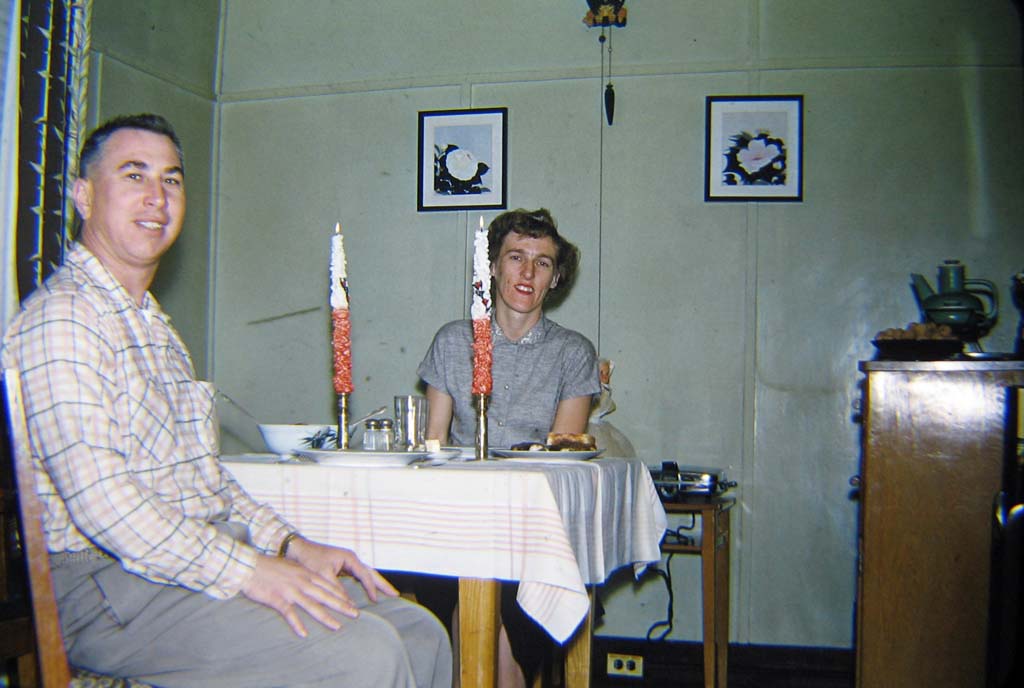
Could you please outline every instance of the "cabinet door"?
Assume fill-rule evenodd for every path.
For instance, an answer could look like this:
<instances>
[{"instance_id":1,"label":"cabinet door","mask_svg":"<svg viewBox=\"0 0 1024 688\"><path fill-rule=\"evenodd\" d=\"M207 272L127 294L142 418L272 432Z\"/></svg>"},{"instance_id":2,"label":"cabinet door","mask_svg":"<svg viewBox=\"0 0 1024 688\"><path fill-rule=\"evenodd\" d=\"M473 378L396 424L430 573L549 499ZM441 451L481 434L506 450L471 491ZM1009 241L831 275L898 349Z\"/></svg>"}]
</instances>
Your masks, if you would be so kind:
<instances>
[{"instance_id":1,"label":"cabinet door","mask_svg":"<svg viewBox=\"0 0 1024 688\"><path fill-rule=\"evenodd\" d=\"M1000 488L1006 440L1006 386L1024 381L1022 370L928 370L927 364L917 364L921 369L868 371L861 494L861 547L857 649L858 685L866 688L918 686L965 688L984 685L993 497Z\"/></svg>"}]
</instances>

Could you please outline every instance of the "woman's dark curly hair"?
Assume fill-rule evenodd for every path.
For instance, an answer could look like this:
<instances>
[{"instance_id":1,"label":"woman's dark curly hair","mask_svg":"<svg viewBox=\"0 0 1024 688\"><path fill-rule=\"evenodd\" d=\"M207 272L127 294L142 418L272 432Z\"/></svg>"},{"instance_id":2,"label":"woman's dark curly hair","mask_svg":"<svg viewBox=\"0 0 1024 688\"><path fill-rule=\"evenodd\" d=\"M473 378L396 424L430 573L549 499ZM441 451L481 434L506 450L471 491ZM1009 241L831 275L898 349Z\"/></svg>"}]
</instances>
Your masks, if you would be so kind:
<instances>
[{"instance_id":1,"label":"woman's dark curly hair","mask_svg":"<svg viewBox=\"0 0 1024 688\"><path fill-rule=\"evenodd\" d=\"M517 209L504 212L493 219L488 228L489 260L491 264L496 263L505 237L511 232L533 238L551 238L556 246L555 266L557 278L556 284L550 291L565 289L572 284L579 264L580 254L577 247L559 234L556 223L549 210L541 208L536 210Z\"/></svg>"}]
</instances>

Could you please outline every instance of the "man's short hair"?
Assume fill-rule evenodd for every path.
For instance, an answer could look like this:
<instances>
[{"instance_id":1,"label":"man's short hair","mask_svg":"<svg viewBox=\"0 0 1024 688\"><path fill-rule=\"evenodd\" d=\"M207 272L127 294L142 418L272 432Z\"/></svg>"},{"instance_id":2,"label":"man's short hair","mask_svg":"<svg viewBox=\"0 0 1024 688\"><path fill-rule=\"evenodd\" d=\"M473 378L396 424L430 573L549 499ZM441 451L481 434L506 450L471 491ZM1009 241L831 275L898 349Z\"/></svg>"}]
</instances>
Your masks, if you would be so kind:
<instances>
[{"instance_id":1,"label":"man's short hair","mask_svg":"<svg viewBox=\"0 0 1024 688\"><path fill-rule=\"evenodd\" d=\"M98 159L102 152L103 146L113 133L122 129L135 129L148 131L165 136L171 140L181 163L182 173L184 175L184 155L180 141L171 124L162 116L149 113L117 116L107 121L95 129L88 137L82 147L79 160L78 175L83 178L88 176L89 166Z\"/></svg>"}]
</instances>

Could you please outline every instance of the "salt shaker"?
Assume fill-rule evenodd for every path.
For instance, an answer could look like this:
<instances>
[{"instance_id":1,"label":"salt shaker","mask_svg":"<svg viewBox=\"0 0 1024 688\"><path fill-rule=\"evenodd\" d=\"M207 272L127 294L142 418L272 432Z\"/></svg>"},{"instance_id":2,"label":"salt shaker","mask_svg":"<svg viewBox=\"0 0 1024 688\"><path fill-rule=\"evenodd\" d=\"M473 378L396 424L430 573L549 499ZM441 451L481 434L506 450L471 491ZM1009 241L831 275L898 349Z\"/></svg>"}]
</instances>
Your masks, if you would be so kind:
<instances>
[{"instance_id":1,"label":"salt shaker","mask_svg":"<svg viewBox=\"0 0 1024 688\"><path fill-rule=\"evenodd\" d=\"M362 441L363 449L367 451L376 451L380 450L381 438L381 422L375 419L370 419L364 422L364 429Z\"/></svg>"}]
</instances>

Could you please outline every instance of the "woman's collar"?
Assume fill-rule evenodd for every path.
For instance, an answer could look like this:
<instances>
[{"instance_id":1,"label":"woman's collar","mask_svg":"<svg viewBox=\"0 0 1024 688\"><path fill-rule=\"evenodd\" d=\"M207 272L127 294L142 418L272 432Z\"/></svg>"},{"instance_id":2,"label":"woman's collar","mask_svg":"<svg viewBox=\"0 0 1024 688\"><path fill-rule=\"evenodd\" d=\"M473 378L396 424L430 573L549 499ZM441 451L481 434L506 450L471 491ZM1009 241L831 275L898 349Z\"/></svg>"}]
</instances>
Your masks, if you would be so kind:
<instances>
[{"instance_id":1,"label":"woman's collar","mask_svg":"<svg viewBox=\"0 0 1024 688\"><path fill-rule=\"evenodd\" d=\"M542 341L548 329L549 322L543 313L537 323L526 332L522 337L517 340L513 340L506 336L496 318L492 320L492 336L497 337L499 336L506 341L514 345L535 344Z\"/></svg>"}]
</instances>

